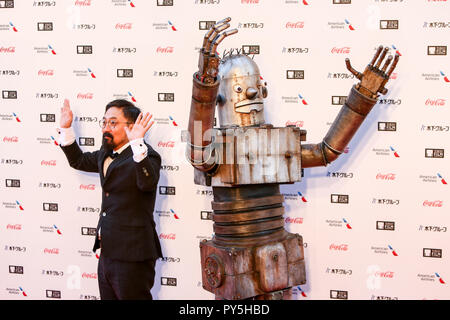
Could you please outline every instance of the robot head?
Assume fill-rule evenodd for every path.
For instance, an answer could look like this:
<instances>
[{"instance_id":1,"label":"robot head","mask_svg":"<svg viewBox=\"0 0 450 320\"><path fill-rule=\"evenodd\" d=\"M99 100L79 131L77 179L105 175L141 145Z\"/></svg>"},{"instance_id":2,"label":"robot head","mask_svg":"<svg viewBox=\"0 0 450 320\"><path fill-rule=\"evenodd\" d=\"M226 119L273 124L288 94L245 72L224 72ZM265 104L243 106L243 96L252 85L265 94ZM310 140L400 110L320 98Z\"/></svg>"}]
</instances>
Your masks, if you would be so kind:
<instances>
[{"instance_id":1,"label":"robot head","mask_svg":"<svg viewBox=\"0 0 450 320\"><path fill-rule=\"evenodd\" d=\"M222 60L219 69L219 75L220 80L219 93L217 100L220 127L245 126L255 126L265 123L263 98L267 98L267 91L266 84L261 80L259 68L255 62L249 57L245 55L230 55Z\"/></svg>"}]
</instances>

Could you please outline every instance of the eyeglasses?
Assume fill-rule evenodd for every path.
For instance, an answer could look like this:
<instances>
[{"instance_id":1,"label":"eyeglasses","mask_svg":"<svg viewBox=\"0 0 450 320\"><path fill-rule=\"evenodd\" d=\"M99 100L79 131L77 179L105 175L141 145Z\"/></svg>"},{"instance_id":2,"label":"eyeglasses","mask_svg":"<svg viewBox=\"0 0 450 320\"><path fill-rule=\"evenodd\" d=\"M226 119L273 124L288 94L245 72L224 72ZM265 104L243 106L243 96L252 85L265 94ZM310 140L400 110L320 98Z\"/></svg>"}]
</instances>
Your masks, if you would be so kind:
<instances>
[{"instance_id":1,"label":"eyeglasses","mask_svg":"<svg viewBox=\"0 0 450 320\"><path fill-rule=\"evenodd\" d=\"M103 119L99 121L99 124L102 129L106 128L107 124L109 127L109 128L113 130L118 125L116 124L123 123L130 124L130 122L122 122L115 120L107 120Z\"/></svg>"}]
</instances>

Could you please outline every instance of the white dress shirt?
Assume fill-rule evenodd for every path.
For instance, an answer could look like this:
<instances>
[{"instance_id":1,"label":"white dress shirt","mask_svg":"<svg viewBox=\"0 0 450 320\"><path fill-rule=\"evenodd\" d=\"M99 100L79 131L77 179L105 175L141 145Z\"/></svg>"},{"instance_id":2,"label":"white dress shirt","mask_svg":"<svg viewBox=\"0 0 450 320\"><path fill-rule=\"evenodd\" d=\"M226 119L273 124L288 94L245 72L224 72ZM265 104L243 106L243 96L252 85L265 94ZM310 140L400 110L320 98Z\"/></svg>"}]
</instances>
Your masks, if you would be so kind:
<instances>
[{"instance_id":1,"label":"white dress shirt","mask_svg":"<svg viewBox=\"0 0 450 320\"><path fill-rule=\"evenodd\" d=\"M113 151L120 154L124 150L130 145L132 149L133 153L133 158L135 162L139 162L143 160L147 155L148 149L144 142L144 138L139 138L131 141L126 144L119 149ZM59 133L59 137L58 141L61 146L66 146L72 144L75 140L75 134L73 128L69 127L70 128L58 128ZM106 165L106 169L113 160L111 157L106 157L104 165L104 174L106 174L105 163Z\"/></svg>"}]
</instances>

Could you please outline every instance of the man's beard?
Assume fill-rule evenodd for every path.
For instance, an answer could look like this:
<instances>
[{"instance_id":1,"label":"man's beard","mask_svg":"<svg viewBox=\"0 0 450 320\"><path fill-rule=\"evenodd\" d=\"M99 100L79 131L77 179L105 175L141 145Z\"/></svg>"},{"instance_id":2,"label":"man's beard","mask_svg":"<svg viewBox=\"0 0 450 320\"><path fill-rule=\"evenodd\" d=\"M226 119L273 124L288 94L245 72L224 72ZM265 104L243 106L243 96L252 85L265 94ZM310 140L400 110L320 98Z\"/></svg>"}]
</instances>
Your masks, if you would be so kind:
<instances>
[{"instance_id":1,"label":"man's beard","mask_svg":"<svg viewBox=\"0 0 450 320\"><path fill-rule=\"evenodd\" d=\"M103 147L107 153L113 151L115 147L115 143L114 142L113 137L110 133L106 132L103 134L102 145ZM109 137L111 140L106 139L105 137Z\"/></svg>"}]
</instances>

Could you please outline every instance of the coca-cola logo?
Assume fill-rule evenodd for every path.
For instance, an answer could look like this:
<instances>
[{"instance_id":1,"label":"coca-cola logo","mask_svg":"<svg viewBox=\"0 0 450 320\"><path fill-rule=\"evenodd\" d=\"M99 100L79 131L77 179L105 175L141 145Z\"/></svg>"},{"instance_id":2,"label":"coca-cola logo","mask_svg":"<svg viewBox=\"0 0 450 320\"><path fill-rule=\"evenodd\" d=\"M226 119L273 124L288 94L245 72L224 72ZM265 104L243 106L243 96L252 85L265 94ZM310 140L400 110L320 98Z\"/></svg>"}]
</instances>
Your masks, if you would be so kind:
<instances>
[{"instance_id":1,"label":"coca-cola logo","mask_svg":"<svg viewBox=\"0 0 450 320\"><path fill-rule=\"evenodd\" d=\"M18 142L18 137L16 136L8 137L6 136L3 138L3 142L16 143Z\"/></svg>"},{"instance_id":2,"label":"coca-cola logo","mask_svg":"<svg viewBox=\"0 0 450 320\"><path fill-rule=\"evenodd\" d=\"M423 203L423 206L428 207L441 207L443 206L443 202L442 200L438 200L432 201L425 200Z\"/></svg>"},{"instance_id":3,"label":"coca-cola logo","mask_svg":"<svg viewBox=\"0 0 450 320\"><path fill-rule=\"evenodd\" d=\"M16 47L12 46L10 47L0 47L0 53L15 53L15 51Z\"/></svg>"},{"instance_id":4,"label":"coca-cola logo","mask_svg":"<svg viewBox=\"0 0 450 320\"><path fill-rule=\"evenodd\" d=\"M159 142L158 143L158 147L167 148L173 148L175 145L175 141L169 141L165 142L161 141Z\"/></svg>"},{"instance_id":5,"label":"coca-cola logo","mask_svg":"<svg viewBox=\"0 0 450 320\"><path fill-rule=\"evenodd\" d=\"M393 173L381 174L383 173L378 173L376 177L377 180L395 180L396 176L397 175Z\"/></svg>"},{"instance_id":6,"label":"coca-cola logo","mask_svg":"<svg viewBox=\"0 0 450 320\"><path fill-rule=\"evenodd\" d=\"M77 95L77 99L93 99L93 93L78 93Z\"/></svg>"},{"instance_id":7,"label":"coca-cola logo","mask_svg":"<svg viewBox=\"0 0 450 320\"><path fill-rule=\"evenodd\" d=\"M348 244L332 244L329 246L329 250L340 251L347 251L348 249Z\"/></svg>"},{"instance_id":8,"label":"coca-cola logo","mask_svg":"<svg viewBox=\"0 0 450 320\"><path fill-rule=\"evenodd\" d=\"M118 23L115 25L115 29L124 30L128 30L132 29L132 23Z\"/></svg>"},{"instance_id":9,"label":"coca-cola logo","mask_svg":"<svg viewBox=\"0 0 450 320\"><path fill-rule=\"evenodd\" d=\"M304 21L298 21L296 22L287 22L285 26L288 29L299 29L304 27Z\"/></svg>"},{"instance_id":10,"label":"coca-cola logo","mask_svg":"<svg viewBox=\"0 0 450 320\"><path fill-rule=\"evenodd\" d=\"M41 162L41 166L56 166L56 160L42 160Z\"/></svg>"},{"instance_id":11,"label":"coca-cola logo","mask_svg":"<svg viewBox=\"0 0 450 320\"><path fill-rule=\"evenodd\" d=\"M21 224L17 224L11 225L13 224L8 224L6 227L7 230L22 230L22 226Z\"/></svg>"},{"instance_id":12,"label":"coca-cola logo","mask_svg":"<svg viewBox=\"0 0 450 320\"><path fill-rule=\"evenodd\" d=\"M429 98L425 101L425 105L428 106L444 106L446 103L446 99L438 98L433 99Z\"/></svg>"},{"instance_id":13,"label":"coca-cola logo","mask_svg":"<svg viewBox=\"0 0 450 320\"><path fill-rule=\"evenodd\" d=\"M172 233L168 234L161 233L159 236L160 239L171 240L175 240L176 238L176 234Z\"/></svg>"},{"instance_id":14,"label":"coca-cola logo","mask_svg":"<svg viewBox=\"0 0 450 320\"><path fill-rule=\"evenodd\" d=\"M352 48L348 47L343 47L337 48L339 47L333 47L331 51L332 54L348 54L350 53L350 49Z\"/></svg>"},{"instance_id":15,"label":"coca-cola logo","mask_svg":"<svg viewBox=\"0 0 450 320\"><path fill-rule=\"evenodd\" d=\"M50 70L39 70L38 72L38 76L53 76L54 74L54 70L52 69L48 69Z\"/></svg>"},{"instance_id":16,"label":"coca-cola logo","mask_svg":"<svg viewBox=\"0 0 450 320\"><path fill-rule=\"evenodd\" d=\"M377 271L374 275L375 277L386 278L393 278L394 276L394 272L390 271L383 272Z\"/></svg>"},{"instance_id":17,"label":"coca-cola logo","mask_svg":"<svg viewBox=\"0 0 450 320\"><path fill-rule=\"evenodd\" d=\"M285 125L288 126L303 127L304 123L304 121L287 121Z\"/></svg>"},{"instance_id":18,"label":"coca-cola logo","mask_svg":"<svg viewBox=\"0 0 450 320\"><path fill-rule=\"evenodd\" d=\"M302 217L290 218L292 217L287 217L286 216L285 223L290 223L301 224L303 223L303 219Z\"/></svg>"},{"instance_id":19,"label":"coca-cola logo","mask_svg":"<svg viewBox=\"0 0 450 320\"><path fill-rule=\"evenodd\" d=\"M157 53L173 53L174 49L174 47L172 46L169 46L165 47L158 47L156 50Z\"/></svg>"},{"instance_id":20,"label":"coca-cola logo","mask_svg":"<svg viewBox=\"0 0 450 320\"><path fill-rule=\"evenodd\" d=\"M84 185L86 184L81 184L79 188L81 190L95 190L95 184L90 184Z\"/></svg>"},{"instance_id":21,"label":"coca-cola logo","mask_svg":"<svg viewBox=\"0 0 450 320\"><path fill-rule=\"evenodd\" d=\"M45 253L43 254L59 254L59 248L45 248L43 252Z\"/></svg>"},{"instance_id":22,"label":"coca-cola logo","mask_svg":"<svg viewBox=\"0 0 450 320\"><path fill-rule=\"evenodd\" d=\"M77 6L90 6L91 4L91 0L76 0L74 5Z\"/></svg>"},{"instance_id":23,"label":"coca-cola logo","mask_svg":"<svg viewBox=\"0 0 450 320\"><path fill-rule=\"evenodd\" d=\"M91 273L83 272L82 277L84 279L97 279L97 273L93 273L95 272Z\"/></svg>"}]
</instances>

